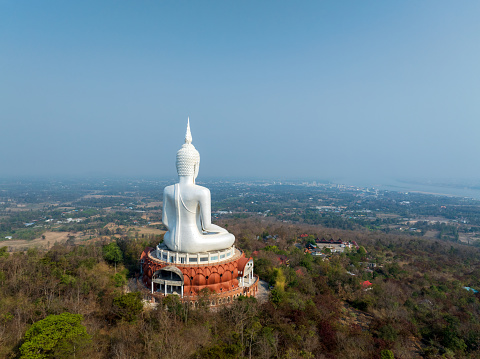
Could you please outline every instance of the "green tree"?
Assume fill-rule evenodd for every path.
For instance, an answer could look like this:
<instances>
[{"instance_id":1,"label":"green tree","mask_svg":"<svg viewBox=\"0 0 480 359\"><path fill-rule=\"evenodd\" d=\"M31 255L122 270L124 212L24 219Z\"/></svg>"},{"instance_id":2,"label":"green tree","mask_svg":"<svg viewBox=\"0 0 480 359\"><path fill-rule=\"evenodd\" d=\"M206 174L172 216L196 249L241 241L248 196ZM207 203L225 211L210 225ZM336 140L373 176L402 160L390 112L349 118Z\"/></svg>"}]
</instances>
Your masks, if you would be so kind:
<instances>
[{"instance_id":1,"label":"green tree","mask_svg":"<svg viewBox=\"0 0 480 359\"><path fill-rule=\"evenodd\" d=\"M316 244L315 237L312 235L308 235L308 237L306 239L306 244L311 244L315 245Z\"/></svg>"},{"instance_id":2,"label":"green tree","mask_svg":"<svg viewBox=\"0 0 480 359\"><path fill-rule=\"evenodd\" d=\"M387 349L381 351L381 359L394 359L394 355L392 351Z\"/></svg>"},{"instance_id":3,"label":"green tree","mask_svg":"<svg viewBox=\"0 0 480 359\"><path fill-rule=\"evenodd\" d=\"M309 271L311 271L313 267L313 259L314 259L312 255L308 253L306 253L303 257L299 264L299 265L304 267L305 268Z\"/></svg>"},{"instance_id":4,"label":"green tree","mask_svg":"<svg viewBox=\"0 0 480 359\"><path fill-rule=\"evenodd\" d=\"M393 342L397 340L398 334L397 330L392 326L392 325L388 324L383 326L379 329L379 331L378 335L381 339L391 341Z\"/></svg>"},{"instance_id":5,"label":"green tree","mask_svg":"<svg viewBox=\"0 0 480 359\"><path fill-rule=\"evenodd\" d=\"M357 253L361 255L362 257L366 255L367 252L366 249L362 246L361 245L357 251Z\"/></svg>"},{"instance_id":6,"label":"green tree","mask_svg":"<svg viewBox=\"0 0 480 359\"><path fill-rule=\"evenodd\" d=\"M273 304L278 305L283 299L284 293L279 290L280 289L274 288L273 288L270 293L270 300Z\"/></svg>"},{"instance_id":7,"label":"green tree","mask_svg":"<svg viewBox=\"0 0 480 359\"><path fill-rule=\"evenodd\" d=\"M120 287L124 286L127 282L125 275L122 273L116 273L113 277L113 279L115 287Z\"/></svg>"},{"instance_id":8,"label":"green tree","mask_svg":"<svg viewBox=\"0 0 480 359\"><path fill-rule=\"evenodd\" d=\"M140 292L131 292L114 298L113 303L113 308L114 312L117 317L126 321L131 322L135 321L137 315L141 313L143 309L143 305Z\"/></svg>"},{"instance_id":9,"label":"green tree","mask_svg":"<svg viewBox=\"0 0 480 359\"><path fill-rule=\"evenodd\" d=\"M122 252L120 248L116 242L113 242L103 247L103 254L104 258L106 261L115 263L115 273L116 271L116 265L117 263L122 261L123 260L123 256Z\"/></svg>"},{"instance_id":10,"label":"green tree","mask_svg":"<svg viewBox=\"0 0 480 359\"><path fill-rule=\"evenodd\" d=\"M65 312L59 315L50 315L43 319L33 324L27 331L24 338L24 343L20 346L21 359L40 359L52 357L61 358L75 358L87 344L91 341L91 336L87 334L86 329L81 323L83 319L82 315Z\"/></svg>"}]
</instances>

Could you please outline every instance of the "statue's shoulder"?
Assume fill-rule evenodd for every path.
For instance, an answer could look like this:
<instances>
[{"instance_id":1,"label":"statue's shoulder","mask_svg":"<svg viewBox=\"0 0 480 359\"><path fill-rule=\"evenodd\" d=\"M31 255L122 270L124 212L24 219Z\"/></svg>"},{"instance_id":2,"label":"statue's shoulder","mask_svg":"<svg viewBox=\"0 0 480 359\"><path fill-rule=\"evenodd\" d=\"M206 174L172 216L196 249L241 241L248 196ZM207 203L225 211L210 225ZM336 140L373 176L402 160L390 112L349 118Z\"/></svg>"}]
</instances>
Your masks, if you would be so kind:
<instances>
[{"instance_id":1,"label":"statue's shoulder","mask_svg":"<svg viewBox=\"0 0 480 359\"><path fill-rule=\"evenodd\" d=\"M210 191L208 188L201 186L195 185L195 192L203 198L210 198L211 194L210 195Z\"/></svg>"},{"instance_id":2,"label":"statue's shoulder","mask_svg":"<svg viewBox=\"0 0 480 359\"><path fill-rule=\"evenodd\" d=\"M195 189L198 191L205 193L210 193L210 190L207 188L202 186L196 185L195 184Z\"/></svg>"},{"instance_id":3,"label":"statue's shoulder","mask_svg":"<svg viewBox=\"0 0 480 359\"><path fill-rule=\"evenodd\" d=\"M164 194L172 194L174 193L174 189L175 185L169 185L171 186L166 186L164 189Z\"/></svg>"}]
</instances>

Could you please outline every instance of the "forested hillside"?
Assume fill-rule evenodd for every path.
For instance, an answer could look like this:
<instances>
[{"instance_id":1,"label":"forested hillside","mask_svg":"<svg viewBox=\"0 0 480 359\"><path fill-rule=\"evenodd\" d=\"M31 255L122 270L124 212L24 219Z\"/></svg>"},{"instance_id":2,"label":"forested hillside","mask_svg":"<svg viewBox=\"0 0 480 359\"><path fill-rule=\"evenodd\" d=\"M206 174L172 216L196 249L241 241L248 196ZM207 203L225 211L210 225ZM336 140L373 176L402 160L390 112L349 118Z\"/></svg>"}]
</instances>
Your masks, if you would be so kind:
<instances>
[{"instance_id":1,"label":"forested hillside","mask_svg":"<svg viewBox=\"0 0 480 359\"><path fill-rule=\"evenodd\" d=\"M13 358L61 357L94 358L343 358L410 358L421 357L478 358L480 354L480 304L478 296L463 287L480 288L480 255L476 248L437 240L364 231L341 231L306 225L285 224L279 221L255 219L229 219L221 223L236 235L238 246L254 257L256 273L272 287L266 302L243 298L226 307L212 310L206 306L193 310L173 297L168 297L156 308L142 306L140 293L135 291L135 283L139 273L138 258L144 247L156 243L138 239L117 238L107 247L107 241L76 246L58 245L47 251L31 250L26 252L8 253L4 248L0 252L0 357ZM344 253L327 254L326 258L314 257L300 249L309 239L319 237L357 241L358 247ZM118 248L120 257L112 256L113 248Z\"/></svg>"}]
</instances>

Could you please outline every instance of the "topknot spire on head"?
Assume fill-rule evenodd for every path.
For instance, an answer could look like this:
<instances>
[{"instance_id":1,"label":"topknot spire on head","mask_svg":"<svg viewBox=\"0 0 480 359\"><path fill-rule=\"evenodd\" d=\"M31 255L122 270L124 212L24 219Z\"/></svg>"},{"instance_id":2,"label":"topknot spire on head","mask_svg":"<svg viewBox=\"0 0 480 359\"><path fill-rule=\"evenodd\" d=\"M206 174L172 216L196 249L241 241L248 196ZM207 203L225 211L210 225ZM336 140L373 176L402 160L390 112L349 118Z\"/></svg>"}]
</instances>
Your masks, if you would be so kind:
<instances>
[{"instance_id":1,"label":"topknot spire on head","mask_svg":"<svg viewBox=\"0 0 480 359\"><path fill-rule=\"evenodd\" d=\"M192 137L190 127L189 121L189 117L188 116L187 123L187 127L185 139L185 143L189 144L192 143Z\"/></svg>"},{"instance_id":2,"label":"topknot spire on head","mask_svg":"<svg viewBox=\"0 0 480 359\"><path fill-rule=\"evenodd\" d=\"M177 158L176 162L177 172L179 176L192 176L196 177L198 173L198 169L200 160L200 156L198 152L192 143L192 137L190 129L189 118L187 124L187 129L185 137L185 142L177 153Z\"/></svg>"}]
</instances>

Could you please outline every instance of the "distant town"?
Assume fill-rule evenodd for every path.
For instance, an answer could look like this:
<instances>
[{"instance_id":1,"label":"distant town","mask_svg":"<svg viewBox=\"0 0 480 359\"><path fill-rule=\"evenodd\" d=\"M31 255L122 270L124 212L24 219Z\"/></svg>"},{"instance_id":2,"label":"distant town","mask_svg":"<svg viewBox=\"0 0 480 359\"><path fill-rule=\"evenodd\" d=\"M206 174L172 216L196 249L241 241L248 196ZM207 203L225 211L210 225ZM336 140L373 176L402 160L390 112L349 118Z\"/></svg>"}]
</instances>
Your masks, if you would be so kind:
<instances>
[{"instance_id":1,"label":"distant town","mask_svg":"<svg viewBox=\"0 0 480 359\"><path fill-rule=\"evenodd\" d=\"M454 357L477 358L480 352L480 201L471 198L312 182L242 181L218 180L198 183L212 190L212 221L235 236L234 247L223 252L190 254L168 252L164 239L167 228L162 221L163 189L175 180L119 179L98 179L38 180L0 180L0 356L25 357L38 351L51 356L101 358L110 357L179 358L418 358ZM56 333L69 329L59 341L49 336L47 342L32 339L31 332ZM195 261L209 264L202 272L193 270ZM228 288L220 284L220 275L225 278ZM232 255L222 263L220 256Z\"/></svg>"},{"instance_id":2,"label":"distant town","mask_svg":"<svg viewBox=\"0 0 480 359\"><path fill-rule=\"evenodd\" d=\"M232 218L267 217L287 223L300 223L347 230L361 229L459 242L480 247L480 201L471 198L425 194L413 192L400 192L333 184L322 184L315 182L282 182L252 181L246 182L210 181L203 184L212 189L212 209L214 220L227 220ZM86 241L100 235L115 235L142 236L162 233L161 213L162 189L169 181L141 180L120 180L107 179L103 180L0 181L0 240L12 251L33 245L47 248L56 242L69 240L77 242Z\"/></svg>"}]
</instances>

